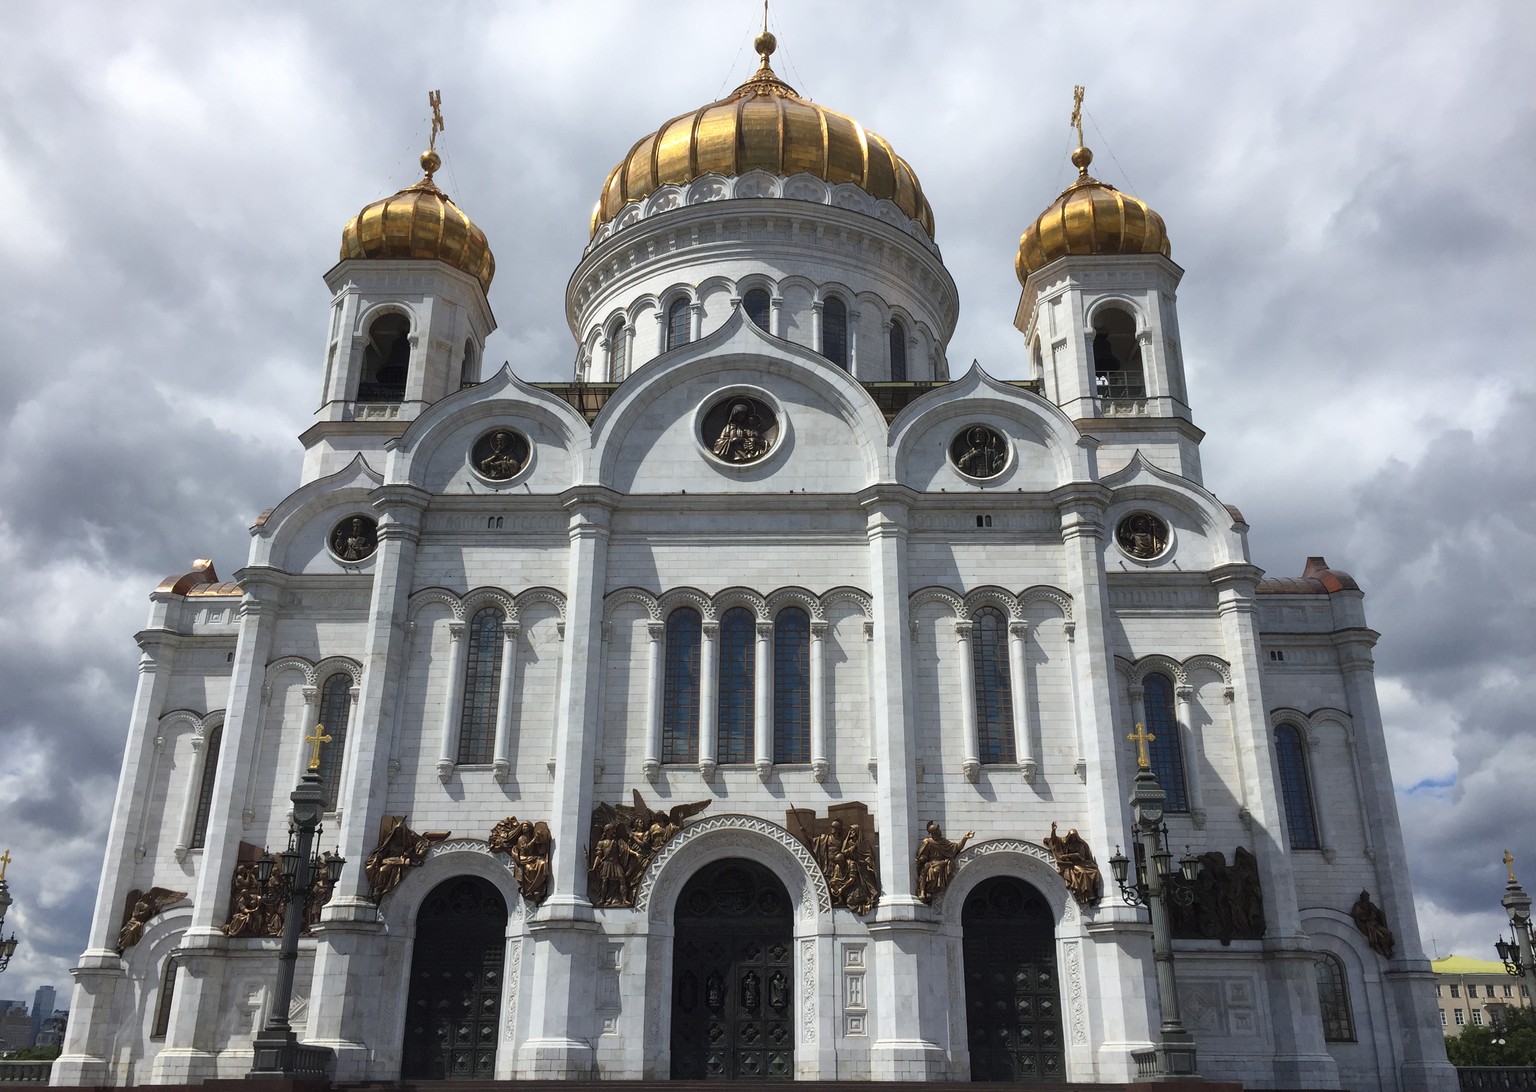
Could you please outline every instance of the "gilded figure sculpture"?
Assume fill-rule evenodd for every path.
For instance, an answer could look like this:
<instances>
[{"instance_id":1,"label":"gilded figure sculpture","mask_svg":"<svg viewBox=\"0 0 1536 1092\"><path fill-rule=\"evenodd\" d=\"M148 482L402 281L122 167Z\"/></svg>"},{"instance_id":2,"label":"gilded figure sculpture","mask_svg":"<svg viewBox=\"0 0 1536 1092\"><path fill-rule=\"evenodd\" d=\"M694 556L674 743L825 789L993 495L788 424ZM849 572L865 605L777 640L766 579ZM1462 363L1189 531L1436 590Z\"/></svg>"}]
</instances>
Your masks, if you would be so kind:
<instances>
[{"instance_id":1,"label":"gilded figure sculpture","mask_svg":"<svg viewBox=\"0 0 1536 1092\"><path fill-rule=\"evenodd\" d=\"M280 862L276 856L251 843L241 842L237 852L237 862L231 880L229 917L221 930L230 938L279 937L282 932L284 904ZM271 878L264 884L259 877L262 860L271 860Z\"/></svg>"},{"instance_id":2,"label":"gilded figure sculpture","mask_svg":"<svg viewBox=\"0 0 1536 1092\"><path fill-rule=\"evenodd\" d=\"M373 520L362 516L354 516L337 525L331 534L330 543L333 552L343 561L358 562L369 558L377 549L376 526Z\"/></svg>"},{"instance_id":3,"label":"gilded figure sculpture","mask_svg":"<svg viewBox=\"0 0 1536 1092\"><path fill-rule=\"evenodd\" d=\"M931 821L926 824L927 836L921 841L916 854L915 866L917 899L929 905L946 890L953 878L956 859L976 832L968 831L958 842L945 837L939 823Z\"/></svg>"},{"instance_id":4,"label":"gilded figure sculpture","mask_svg":"<svg viewBox=\"0 0 1536 1092\"><path fill-rule=\"evenodd\" d=\"M725 419L711 440L711 452L727 462L750 462L762 457L772 448L770 429L764 418L766 407L752 399L738 399L731 402L725 414Z\"/></svg>"},{"instance_id":5,"label":"gilded figure sculpture","mask_svg":"<svg viewBox=\"0 0 1536 1092\"><path fill-rule=\"evenodd\" d=\"M542 903L549 893L552 836L548 824L543 821L520 820L513 815L498 822L489 834L488 843L491 852L508 854L514 864L520 893L525 900L535 904Z\"/></svg>"},{"instance_id":6,"label":"gilded figure sculpture","mask_svg":"<svg viewBox=\"0 0 1536 1092\"><path fill-rule=\"evenodd\" d=\"M486 478L495 481L509 480L521 472L527 461L527 444L521 437L507 429L497 429L476 443L472 455L476 469Z\"/></svg>"},{"instance_id":7,"label":"gilded figure sculpture","mask_svg":"<svg viewBox=\"0 0 1536 1092\"><path fill-rule=\"evenodd\" d=\"M589 898L596 907L633 907L641 878L654 856L681 830L686 820L708 808L709 800L678 804L666 811L649 808L637 790L633 790L633 805L599 803L593 813L591 846L588 852Z\"/></svg>"},{"instance_id":8,"label":"gilded figure sculpture","mask_svg":"<svg viewBox=\"0 0 1536 1092\"><path fill-rule=\"evenodd\" d=\"M1238 846L1230 866L1219 850L1200 855L1199 869L1194 883L1187 883L1176 873L1163 882L1190 892L1191 897L1187 905L1178 898L1171 900L1169 905L1173 938L1179 939L1218 939L1225 945L1236 939L1261 939L1265 932L1262 886L1256 857L1244 847Z\"/></svg>"},{"instance_id":9,"label":"gilded figure sculpture","mask_svg":"<svg viewBox=\"0 0 1536 1092\"><path fill-rule=\"evenodd\" d=\"M1162 519L1149 513L1141 512L1131 515L1120 521L1115 530L1116 541L1125 552L1138 559L1148 560L1158 557L1166 550L1169 539L1169 528Z\"/></svg>"},{"instance_id":10,"label":"gilded figure sculpture","mask_svg":"<svg viewBox=\"0 0 1536 1092\"><path fill-rule=\"evenodd\" d=\"M1000 473L1006 466L1008 449L1007 442L997 430L974 424L953 440L950 450L951 460L959 472L973 478L990 478Z\"/></svg>"},{"instance_id":11,"label":"gilded figure sculpture","mask_svg":"<svg viewBox=\"0 0 1536 1092\"><path fill-rule=\"evenodd\" d=\"M1096 905L1101 897L1101 873L1091 849L1075 829L1069 829L1064 837L1057 834L1057 823L1053 821L1050 834L1044 841L1044 845L1051 853L1058 872L1067 888L1080 907L1086 908Z\"/></svg>"},{"instance_id":12,"label":"gilded figure sculpture","mask_svg":"<svg viewBox=\"0 0 1536 1092\"><path fill-rule=\"evenodd\" d=\"M398 886L409 870L422 864L432 845L449 837L450 831L432 831L417 833L406 825L406 816L385 816L381 822L379 843L365 860L364 871L370 886L369 897L376 903Z\"/></svg>"},{"instance_id":13,"label":"gilded figure sculpture","mask_svg":"<svg viewBox=\"0 0 1536 1092\"><path fill-rule=\"evenodd\" d=\"M1359 897L1350 910L1350 914L1372 950L1387 959L1392 958L1395 950L1395 937L1389 927L1384 911L1378 905L1374 904L1366 890L1362 890Z\"/></svg>"},{"instance_id":14,"label":"gilded figure sculpture","mask_svg":"<svg viewBox=\"0 0 1536 1092\"><path fill-rule=\"evenodd\" d=\"M155 886L147 891L135 889L129 893L123 922L118 935L117 951L120 955L138 943L142 938L145 927L149 920L185 899L188 893Z\"/></svg>"},{"instance_id":15,"label":"gilded figure sculpture","mask_svg":"<svg viewBox=\"0 0 1536 1092\"><path fill-rule=\"evenodd\" d=\"M871 817L866 805L859 801L829 806L827 819L819 818L809 809L791 809L786 816L788 829L812 854L825 877L833 907L849 909L858 914L869 913L878 902L880 891L876 836L864 833L871 828Z\"/></svg>"}]
</instances>

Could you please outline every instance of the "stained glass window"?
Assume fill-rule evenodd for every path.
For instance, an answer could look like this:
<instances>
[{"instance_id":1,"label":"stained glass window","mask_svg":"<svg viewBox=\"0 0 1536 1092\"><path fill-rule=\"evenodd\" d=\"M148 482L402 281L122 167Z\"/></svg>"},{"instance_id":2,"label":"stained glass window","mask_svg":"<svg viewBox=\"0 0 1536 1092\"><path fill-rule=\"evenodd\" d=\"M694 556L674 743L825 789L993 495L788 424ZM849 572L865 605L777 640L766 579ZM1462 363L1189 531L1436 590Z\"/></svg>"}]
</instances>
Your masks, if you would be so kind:
<instances>
[{"instance_id":1,"label":"stained glass window","mask_svg":"<svg viewBox=\"0 0 1536 1092\"><path fill-rule=\"evenodd\" d=\"M810 622L805 610L791 607L781 611L774 620L774 762L779 763L804 763L810 761Z\"/></svg>"},{"instance_id":2,"label":"stained glass window","mask_svg":"<svg viewBox=\"0 0 1536 1092\"><path fill-rule=\"evenodd\" d=\"M683 606L671 612L666 622L662 744L662 762L689 763L697 761L700 694L700 656L702 640L702 619L698 612Z\"/></svg>"},{"instance_id":3,"label":"stained glass window","mask_svg":"<svg viewBox=\"0 0 1536 1092\"><path fill-rule=\"evenodd\" d=\"M205 738L203 763L198 795L198 802L189 844L190 848L203 848L205 845L222 736L222 724L208 730Z\"/></svg>"},{"instance_id":4,"label":"stained glass window","mask_svg":"<svg viewBox=\"0 0 1536 1092\"><path fill-rule=\"evenodd\" d=\"M748 318L760 328L766 331L770 329L770 295L766 290L758 288L748 291L743 297L743 306Z\"/></svg>"},{"instance_id":5,"label":"stained glass window","mask_svg":"<svg viewBox=\"0 0 1536 1092\"><path fill-rule=\"evenodd\" d=\"M848 334L848 314L846 304L838 297L829 297L823 304L822 355L834 363L846 369L849 365Z\"/></svg>"},{"instance_id":6,"label":"stained glass window","mask_svg":"<svg viewBox=\"0 0 1536 1092\"><path fill-rule=\"evenodd\" d=\"M1289 723L1276 726L1274 733L1275 745L1282 797L1292 849L1320 849L1320 844L1303 738L1297 727Z\"/></svg>"},{"instance_id":7,"label":"stained glass window","mask_svg":"<svg viewBox=\"0 0 1536 1092\"><path fill-rule=\"evenodd\" d=\"M467 636L468 642L457 762L462 765L490 764L494 759L495 722L501 676L501 662L504 615L499 607L487 607L477 612L469 624Z\"/></svg>"},{"instance_id":8,"label":"stained glass window","mask_svg":"<svg viewBox=\"0 0 1536 1092\"><path fill-rule=\"evenodd\" d=\"M1353 1042L1355 1038L1352 1026L1344 968L1337 957L1328 953L1319 953L1316 958L1315 969L1325 1041L1334 1042Z\"/></svg>"},{"instance_id":9,"label":"stained glass window","mask_svg":"<svg viewBox=\"0 0 1536 1092\"><path fill-rule=\"evenodd\" d=\"M1174 701L1174 685L1168 677L1159 673L1151 673L1143 679L1146 729L1156 737L1148 748L1151 767L1166 795L1165 810L1169 812L1189 812L1189 804L1182 746Z\"/></svg>"},{"instance_id":10,"label":"stained glass window","mask_svg":"<svg viewBox=\"0 0 1536 1092\"><path fill-rule=\"evenodd\" d=\"M907 337L904 325L899 319L892 319L889 335L890 381L903 382L907 381Z\"/></svg>"},{"instance_id":11,"label":"stained glass window","mask_svg":"<svg viewBox=\"0 0 1536 1092\"><path fill-rule=\"evenodd\" d=\"M667 312L667 326L666 349L669 351L688 343L690 332L690 320L689 301L685 298L679 298L670 305Z\"/></svg>"},{"instance_id":12,"label":"stained glass window","mask_svg":"<svg viewBox=\"0 0 1536 1092\"><path fill-rule=\"evenodd\" d=\"M751 611L738 607L727 611L721 620L717 737L717 758L720 763L752 762L755 703L755 619Z\"/></svg>"},{"instance_id":13,"label":"stained glass window","mask_svg":"<svg viewBox=\"0 0 1536 1092\"><path fill-rule=\"evenodd\" d=\"M346 736L350 713L353 678L348 672L338 672L330 676L323 685L318 720L332 740L322 745L320 755L321 760L320 771L325 810L334 811L338 802Z\"/></svg>"},{"instance_id":14,"label":"stained glass window","mask_svg":"<svg viewBox=\"0 0 1536 1092\"><path fill-rule=\"evenodd\" d=\"M1011 684L1009 677L1007 619L996 607L983 607L974 614L971 641L976 701L976 717L980 762L999 763L1015 761Z\"/></svg>"}]
</instances>

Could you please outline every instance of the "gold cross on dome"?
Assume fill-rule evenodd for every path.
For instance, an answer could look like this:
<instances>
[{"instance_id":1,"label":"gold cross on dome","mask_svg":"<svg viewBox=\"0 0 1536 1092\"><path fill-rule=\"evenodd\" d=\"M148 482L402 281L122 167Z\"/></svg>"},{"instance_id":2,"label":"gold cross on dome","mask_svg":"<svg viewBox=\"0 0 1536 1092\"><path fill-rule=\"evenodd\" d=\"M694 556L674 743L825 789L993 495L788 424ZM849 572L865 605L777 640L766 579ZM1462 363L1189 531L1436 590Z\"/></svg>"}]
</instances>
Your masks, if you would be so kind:
<instances>
[{"instance_id":1,"label":"gold cross on dome","mask_svg":"<svg viewBox=\"0 0 1536 1092\"><path fill-rule=\"evenodd\" d=\"M435 139L437 134L445 129L443 118L440 110L441 98L440 90L429 91L429 102L432 112L432 122L429 140L429 150L435 151Z\"/></svg>"},{"instance_id":2,"label":"gold cross on dome","mask_svg":"<svg viewBox=\"0 0 1536 1092\"><path fill-rule=\"evenodd\" d=\"M1157 738L1154 734L1147 732L1144 723L1137 722L1136 731L1127 735L1127 739L1137 744L1138 762L1138 769L1146 769L1150 767L1149 756L1147 744L1153 741Z\"/></svg>"},{"instance_id":3,"label":"gold cross on dome","mask_svg":"<svg viewBox=\"0 0 1536 1092\"><path fill-rule=\"evenodd\" d=\"M12 858L7 848L0 856L0 881L4 881L7 866L11 862Z\"/></svg>"},{"instance_id":4,"label":"gold cross on dome","mask_svg":"<svg viewBox=\"0 0 1536 1092\"><path fill-rule=\"evenodd\" d=\"M1515 885L1516 880L1512 865L1515 858L1505 849L1502 860L1505 864L1508 871L1510 885ZM0 878L3 878L3 869L0 869Z\"/></svg>"},{"instance_id":5,"label":"gold cross on dome","mask_svg":"<svg viewBox=\"0 0 1536 1092\"><path fill-rule=\"evenodd\" d=\"M321 765L321 744L333 742L333 737L327 733L323 725L317 724L312 734L305 737L305 742L313 744L313 751L307 768L312 771L319 770Z\"/></svg>"},{"instance_id":6,"label":"gold cross on dome","mask_svg":"<svg viewBox=\"0 0 1536 1092\"><path fill-rule=\"evenodd\" d=\"M1082 85L1074 85L1073 109L1069 123L1076 128L1079 147L1084 145L1081 108L1086 88Z\"/></svg>"}]
</instances>

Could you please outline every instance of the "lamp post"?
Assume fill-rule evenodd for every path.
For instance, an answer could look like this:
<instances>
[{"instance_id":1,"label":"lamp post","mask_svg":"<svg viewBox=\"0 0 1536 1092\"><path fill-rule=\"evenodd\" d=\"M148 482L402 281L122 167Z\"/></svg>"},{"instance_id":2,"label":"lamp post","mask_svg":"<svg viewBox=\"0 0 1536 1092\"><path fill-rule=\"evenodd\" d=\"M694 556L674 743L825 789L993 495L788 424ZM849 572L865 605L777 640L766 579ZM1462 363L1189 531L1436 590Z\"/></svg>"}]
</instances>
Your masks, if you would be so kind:
<instances>
[{"instance_id":1,"label":"lamp post","mask_svg":"<svg viewBox=\"0 0 1536 1092\"><path fill-rule=\"evenodd\" d=\"M287 1018L291 1006L299 938L311 900L317 895L313 887L323 869L333 886L346 862L338 856L328 855L322 859L314 848L325 801L320 777L320 746L332 740L321 725L304 740L314 746L310 762L290 798L294 806L289 845L281 855L281 888L285 901L277 983L266 1023L253 1042L254 1056L249 1078L328 1079L334 1055L329 1048L300 1044ZM257 869L263 885L272 880L276 862L266 854Z\"/></svg>"},{"instance_id":2,"label":"lamp post","mask_svg":"<svg viewBox=\"0 0 1536 1092\"><path fill-rule=\"evenodd\" d=\"M1522 978L1523 986L1536 1004L1536 954L1533 954L1531 925L1532 899L1519 884L1513 871L1513 856L1506 850L1503 857L1508 873L1508 882L1501 904L1509 914L1511 940L1500 937L1495 943L1496 950L1508 974Z\"/></svg>"},{"instance_id":3,"label":"lamp post","mask_svg":"<svg viewBox=\"0 0 1536 1092\"><path fill-rule=\"evenodd\" d=\"M3 933L4 919L13 901L10 895L5 875L11 857L8 848L0 856L0 933ZM18 943L13 931L10 937L0 939L0 973L6 969L17 947Z\"/></svg>"},{"instance_id":4,"label":"lamp post","mask_svg":"<svg viewBox=\"0 0 1536 1092\"><path fill-rule=\"evenodd\" d=\"M1195 1042L1180 1019L1167 901L1180 895L1169 883L1172 857L1164 841L1163 815L1166 796L1150 766L1147 744L1155 739L1140 722L1127 738L1138 745L1138 768L1129 802L1132 812L1137 861L1137 883L1125 883L1129 861L1118 849L1109 862L1123 898L1132 905L1147 904L1151 920L1156 981L1161 1018L1159 1038L1152 1051L1133 1054L1141 1078L1156 1080L1198 1080ZM1192 882L1199 862L1187 851L1179 863L1182 876Z\"/></svg>"}]
</instances>

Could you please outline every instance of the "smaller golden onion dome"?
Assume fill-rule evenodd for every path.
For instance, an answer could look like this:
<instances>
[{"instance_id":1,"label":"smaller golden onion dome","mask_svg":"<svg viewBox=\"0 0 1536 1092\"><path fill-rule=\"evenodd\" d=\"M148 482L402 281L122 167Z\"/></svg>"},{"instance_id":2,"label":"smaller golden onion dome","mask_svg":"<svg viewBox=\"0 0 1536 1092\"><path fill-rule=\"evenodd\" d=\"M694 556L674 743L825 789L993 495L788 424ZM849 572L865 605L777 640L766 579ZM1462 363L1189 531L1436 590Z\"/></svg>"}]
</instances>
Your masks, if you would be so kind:
<instances>
[{"instance_id":1,"label":"smaller golden onion dome","mask_svg":"<svg viewBox=\"0 0 1536 1092\"><path fill-rule=\"evenodd\" d=\"M1163 219L1145 203L1092 177L1087 171L1093 154L1086 146L1078 146L1071 159L1080 172L1078 178L1023 232L1016 260L1016 271L1021 284L1033 273L1060 257L1082 255L1170 254L1170 245Z\"/></svg>"},{"instance_id":2,"label":"smaller golden onion dome","mask_svg":"<svg viewBox=\"0 0 1536 1092\"><path fill-rule=\"evenodd\" d=\"M440 260L477 278L487 292L494 275L495 263L484 232L432 181L442 162L435 149L422 153L423 180L389 197L367 205L345 225L339 259L407 259Z\"/></svg>"}]
</instances>

